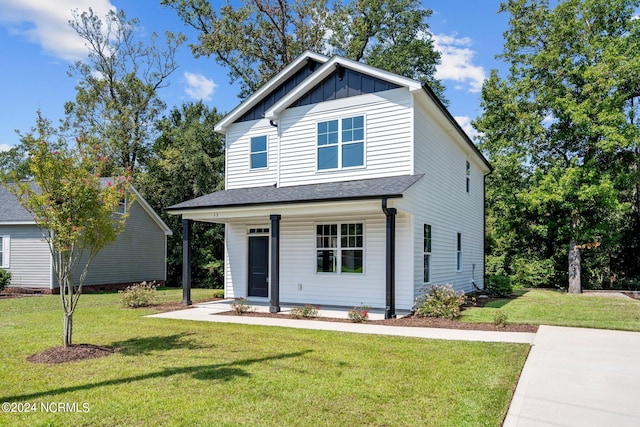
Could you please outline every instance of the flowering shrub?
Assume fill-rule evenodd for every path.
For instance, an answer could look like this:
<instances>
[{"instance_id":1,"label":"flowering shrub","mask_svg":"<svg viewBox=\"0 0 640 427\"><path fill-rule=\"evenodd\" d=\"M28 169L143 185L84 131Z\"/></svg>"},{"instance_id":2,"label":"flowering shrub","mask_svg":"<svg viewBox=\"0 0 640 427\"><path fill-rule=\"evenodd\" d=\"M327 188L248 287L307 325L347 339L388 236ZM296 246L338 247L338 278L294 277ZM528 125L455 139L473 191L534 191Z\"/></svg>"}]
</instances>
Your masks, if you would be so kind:
<instances>
[{"instance_id":1,"label":"flowering shrub","mask_svg":"<svg viewBox=\"0 0 640 427\"><path fill-rule=\"evenodd\" d=\"M316 318L318 314L319 306L315 307L309 304L306 304L302 307L293 307L290 312L290 318Z\"/></svg>"},{"instance_id":2,"label":"flowering shrub","mask_svg":"<svg viewBox=\"0 0 640 427\"><path fill-rule=\"evenodd\" d=\"M247 304L247 299L242 297L235 299L233 303L232 301L231 307L234 312L238 315L242 315L244 313L251 311L251 306Z\"/></svg>"},{"instance_id":3,"label":"flowering shrub","mask_svg":"<svg viewBox=\"0 0 640 427\"><path fill-rule=\"evenodd\" d=\"M360 307L355 307L348 312L348 316L351 321L355 323L359 323L368 320L368 315L369 309L370 307L365 305Z\"/></svg>"},{"instance_id":4,"label":"flowering shrub","mask_svg":"<svg viewBox=\"0 0 640 427\"><path fill-rule=\"evenodd\" d=\"M126 307L136 308L139 307L147 307L156 301L156 282L148 283L145 281L141 283L132 285L123 290L118 292L121 294L120 300L122 305Z\"/></svg>"},{"instance_id":5,"label":"flowering shrub","mask_svg":"<svg viewBox=\"0 0 640 427\"><path fill-rule=\"evenodd\" d=\"M460 306L467 302L467 298L463 292L457 293L450 284L445 285L434 285L429 288L428 292L422 295L417 298L414 306L417 317L438 317L442 318L455 319L460 316Z\"/></svg>"}]
</instances>

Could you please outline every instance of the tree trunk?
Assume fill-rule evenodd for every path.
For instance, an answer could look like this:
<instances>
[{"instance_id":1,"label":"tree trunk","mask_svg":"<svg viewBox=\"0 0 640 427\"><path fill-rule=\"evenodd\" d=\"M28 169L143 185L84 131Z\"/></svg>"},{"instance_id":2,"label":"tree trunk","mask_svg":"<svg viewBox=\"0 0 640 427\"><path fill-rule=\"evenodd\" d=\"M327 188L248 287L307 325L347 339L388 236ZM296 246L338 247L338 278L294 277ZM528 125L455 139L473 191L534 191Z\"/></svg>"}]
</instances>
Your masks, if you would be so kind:
<instances>
[{"instance_id":1,"label":"tree trunk","mask_svg":"<svg viewBox=\"0 0 640 427\"><path fill-rule=\"evenodd\" d=\"M64 313L64 328L63 339L64 347L66 348L72 345L72 319L73 313Z\"/></svg>"},{"instance_id":2,"label":"tree trunk","mask_svg":"<svg viewBox=\"0 0 640 427\"><path fill-rule=\"evenodd\" d=\"M582 292L581 285L581 279L580 275L581 271L581 257L580 250L575 241L571 238L569 245L569 284L568 291L569 293L578 294Z\"/></svg>"}]
</instances>

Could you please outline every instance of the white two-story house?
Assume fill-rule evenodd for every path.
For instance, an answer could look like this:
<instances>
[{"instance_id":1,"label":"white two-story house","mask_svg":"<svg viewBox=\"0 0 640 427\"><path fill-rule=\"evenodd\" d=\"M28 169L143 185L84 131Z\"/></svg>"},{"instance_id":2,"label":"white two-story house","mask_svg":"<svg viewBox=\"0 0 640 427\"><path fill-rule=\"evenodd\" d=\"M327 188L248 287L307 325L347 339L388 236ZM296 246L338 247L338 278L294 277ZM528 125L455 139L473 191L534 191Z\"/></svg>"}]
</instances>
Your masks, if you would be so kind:
<instances>
[{"instance_id":1,"label":"white two-story house","mask_svg":"<svg viewBox=\"0 0 640 427\"><path fill-rule=\"evenodd\" d=\"M419 82L337 56L330 58L307 51L222 119L215 129L226 136L225 191L220 191L169 207L168 212L182 215L184 232L184 303L190 303L190 225L192 221L225 223L225 297L270 301L271 312L278 312L281 303L350 306L366 305L385 310L386 317L395 317L396 310L410 310L420 290L430 284L451 284L458 290L467 292L484 285L484 177L492 168L433 92Z\"/></svg>"}]
</instances>

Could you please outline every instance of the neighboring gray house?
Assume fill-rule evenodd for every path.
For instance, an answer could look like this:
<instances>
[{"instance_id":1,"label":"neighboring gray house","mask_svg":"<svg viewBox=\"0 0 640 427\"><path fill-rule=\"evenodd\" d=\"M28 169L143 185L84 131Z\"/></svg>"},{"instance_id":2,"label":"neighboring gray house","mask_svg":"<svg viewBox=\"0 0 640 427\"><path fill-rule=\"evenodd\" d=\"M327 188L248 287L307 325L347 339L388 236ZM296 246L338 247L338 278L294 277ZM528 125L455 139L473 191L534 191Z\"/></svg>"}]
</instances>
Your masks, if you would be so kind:
<instances>
[{"instance_id":1,"label":"neighboring gray house","mask_svg":"<svg viewBox=\"0 0 640 427\"><path fill-rule=\"evenodd\" d=\"M94 259L86 278L84 285L88 289L101 290L116 289L132 283L144 281L156 281L162 284L166 279L166 239L173 233L136 190L131 188L137 199L130 209L130 215L124 229L115 242L100 251ZM53 272L50 250L32 216L4 186L0 185L0 268L10 271L12 275L9 290L49 293L56 293L58 285Z\"/></svg>"},{"instance_id":2,"label":"neighboring gray house","mask_svg":"<svg viewBox=\"0 0 640 427\"><path fill-rule=\"evenodd\" d=\"M484 286L484 178L492 168L430 88L420 82L337 56L330 58L307 51L224 117L214 129L225 136L225 190L171 206L166 211L183 217L185 259L189 260L190 224L195 221L225 224L225 294L226 298L248 297L253 301L269 301L272 312L280 311L280 302L340 306L366 305L385 309L385 316L394 318L396 309L411 310L415 299L426 285L451 283L457 290L469 292ZM191 274L186 261L183 282L187 291Z\"/></svg>"}]
</instances>

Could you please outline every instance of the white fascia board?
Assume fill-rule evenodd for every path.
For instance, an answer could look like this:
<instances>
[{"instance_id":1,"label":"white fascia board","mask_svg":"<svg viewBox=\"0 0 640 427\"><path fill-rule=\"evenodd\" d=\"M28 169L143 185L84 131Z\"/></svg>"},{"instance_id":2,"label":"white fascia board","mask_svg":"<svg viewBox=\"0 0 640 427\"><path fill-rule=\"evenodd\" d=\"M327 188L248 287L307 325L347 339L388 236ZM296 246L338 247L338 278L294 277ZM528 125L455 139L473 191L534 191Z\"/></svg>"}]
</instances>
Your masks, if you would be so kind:
<instances>
[{"instance_id":1,"label":"white fascia board","mask_svg":"<svg viewBox=\"0 0 640 427\"><path fill-rule=\"evenodd\" d=\"M288 65L281 71L235 108L219 122L215 125L214 130L220 133L225 133L226 128L250 109L253 107L282 82L297 72L308 59L312 59L318 62L323 63L329 60L328 57L310 51L306 51Z\"/></svg>"},{"instance_id":2,"label":"white fascia board","mask_svg":"<svg viewBox=\"0 0 640 427\"><path fill-rule=\"evenodd\" d=\"M366 214L377 213L383 214L381 206L381 198L377 198L362 200L303 203L290 203L249 206L243 206L220 208L211 208L189 209L168 212L174 215L182 215L182 218L197 221L220 223L226 223L236 219L257 217L266 218L274 214L279 214L284 217L301 216L336 215ZM389 199L389 206L394 206L393 199Z\"/></svg>"},{"instance_id":3,"label":"white fascia board","mask_svg":"<svg viewBox=\"0 0 640 427\"><path fill-rule=\"evenodd\" d=\"M310 90L333 72L334 67L338 64L346 68L408 88L412 92L422 89L422 84L418 81L370 66L362 63L338 56L334 56L306 79L293 90L265 112L265 118L271 120L276 119L279 113L287 108L301 96L305 93Z\"/></svg>"},{"instance_id":4,"label":"white fascia board","mask_svg":"<svg viewBox=\"0 0 640 427\"><path fill-rule=\"evenodd\" d=\"M0 221L0 226L20 225L37 225L35 221Z\"/></svg>"}]
</instances>

